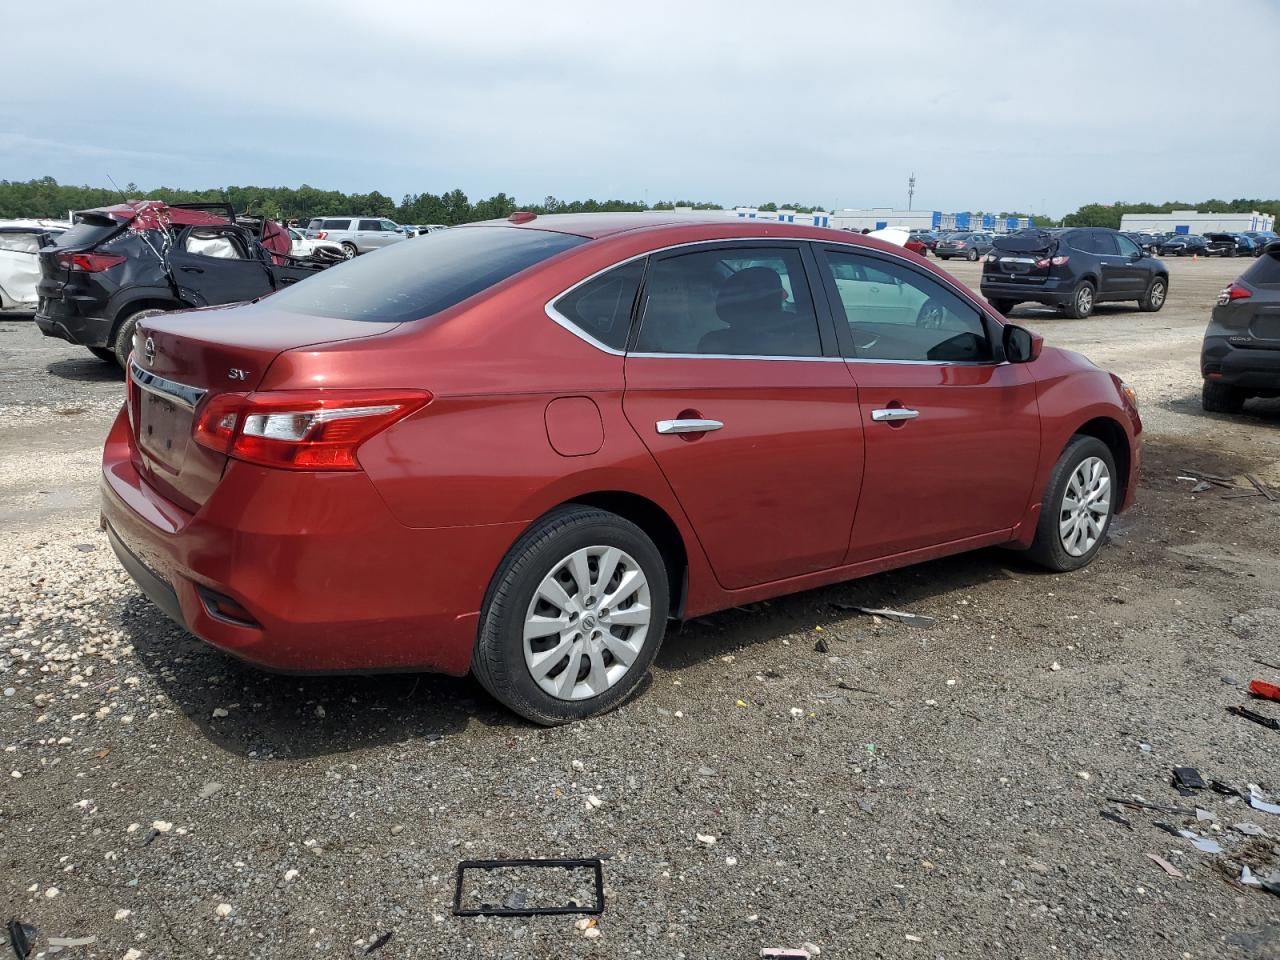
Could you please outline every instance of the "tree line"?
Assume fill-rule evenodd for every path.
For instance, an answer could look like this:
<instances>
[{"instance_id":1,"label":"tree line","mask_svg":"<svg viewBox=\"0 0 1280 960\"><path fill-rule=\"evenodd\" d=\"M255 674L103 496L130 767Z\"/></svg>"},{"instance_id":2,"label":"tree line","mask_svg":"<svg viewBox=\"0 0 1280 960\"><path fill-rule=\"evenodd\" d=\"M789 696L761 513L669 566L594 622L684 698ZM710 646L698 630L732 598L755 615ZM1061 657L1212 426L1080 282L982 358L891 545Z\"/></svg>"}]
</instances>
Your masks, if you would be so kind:
<instances>
[{"instance_id":1,"label":"tree line","mask_svg":"<svg viewBox=\"0 0 1280 960\"><path fill-rule=\"evenodd\" d=\"M155 199L169 203L228 202L240 213L284 221L295 219L305 222L313 217L353 214L394 219L401 223L450 225L506 217L519 208L541 214L639 211L689 206L698 209L722 209L710 202L680 200L649 205L639 201L589 199L566 201L548 195L540 203L519 203L504 192L473 201L459 188L438 195L432 193L406 194L398 202L378 191L351 194L303 185L297 188L241 186L196 190L162 187L145 190L130 182L121 189L60 184L52 176L26 181L0 180L0 218L64 218L67 212L111 205L127 199Z\"/></svg>"},{"instance_id":2,"label":"tree line","mask_svg":"<svg viewBox=\"0 0 1280 960\"><path fill-rule=\"evenodd\" d=\"M23 181L0 180L0 218L62 218L70 211L116 204L123 199L156 199L168 202L230 202L238 212L284 221L296 219L304 222L312 217L353 214L394 219L402 223L452 225L480 220L504 218L519 208L540 214L669 210L678 206L704 210L724 209L720 204L703 201L677 200L647 204L640 201L591 199L567 201L548 196L538 203L520 203L504 192L473 201L459 188L438 195L433 193L405 194L399 202L377 191L351 194L304 185L296 187L231 186L198 191L166 187L144 190L131 182L122 189L59 184L53 177ZM1168 213L1178 209L1195 209L1204 212L1262 212L1280 216L1280 200L1238 199L1227 201L1213 199L1197 202L1087 204L1062 219L1063 226L1099 226L1117 228L1124 213ZM791 209L804 213L828 208L819 205L760 203L759 210ZM1036 225L1052 224L1046 216L1035 215ZM1000 218L1025 214L1001 212Z\"/></svg>"}]
</instances>

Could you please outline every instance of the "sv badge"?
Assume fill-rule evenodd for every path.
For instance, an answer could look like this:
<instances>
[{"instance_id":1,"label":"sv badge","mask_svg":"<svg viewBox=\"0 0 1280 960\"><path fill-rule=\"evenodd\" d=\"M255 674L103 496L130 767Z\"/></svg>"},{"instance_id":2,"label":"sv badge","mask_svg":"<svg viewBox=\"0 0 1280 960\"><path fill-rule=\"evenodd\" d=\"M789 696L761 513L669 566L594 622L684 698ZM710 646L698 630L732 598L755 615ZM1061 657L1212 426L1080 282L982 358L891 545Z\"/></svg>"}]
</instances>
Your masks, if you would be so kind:
<instances>
[{"instance_id":1,"label":"sv badge","mask_svg":"<svg viewBox=\"0 0 1280 960\"><path fill-rule=\"evenodd\" d=\"M234 381L246 381L250 371L238 368L230 368L228 371L228 378Z\"/></svg>"}]
</instances>

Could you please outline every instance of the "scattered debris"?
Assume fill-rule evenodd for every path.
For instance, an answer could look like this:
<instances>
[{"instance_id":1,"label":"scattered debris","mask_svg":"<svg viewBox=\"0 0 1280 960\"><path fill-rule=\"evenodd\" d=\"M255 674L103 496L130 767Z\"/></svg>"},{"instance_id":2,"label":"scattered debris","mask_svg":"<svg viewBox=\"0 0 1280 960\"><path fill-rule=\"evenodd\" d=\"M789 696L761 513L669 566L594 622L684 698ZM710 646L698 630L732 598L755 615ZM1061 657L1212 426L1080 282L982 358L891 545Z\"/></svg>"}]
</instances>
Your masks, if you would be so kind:
<instances>
[{"instance_id":1,"label":"scattered debris","mask_svg":"<svg viewBox=\"0 0 1280 960\"><path fill-rule=\"evenodd\" d=\"M1255 658L1253 662L1266 667L1270 669L1276 670L1280 670L1280 665L1272 663Z\"/></svg>"},{"instance_id":2,"label":"scattered debris","mask_svg":"<svg viewBox=\"0 0 1280 960\"><path fill-rule=\"evenodd\" d=\"M1270 683L1260 680L1255 679L1250 681L1249 686L1249 691L1253 696L1263 699L1280 702L1280 687Z\"/></svg>"},{"instance_id":3,"label":"scattered debris","mask_svg":"<svg viewBox=\"0 0 1280 960\"><path fill-rule=\"evenodd\" d=\"M825 638L819 637L816 641L814 645L815 652L825 654L829 652L829 645Z\"/></svg>"},{"instance_id":4,"label":"scattered debris","mask_svg":"<svg viewBox=\"0 0 1280 960\"><path fill-rule=\"evenodd\" d=\"M394 931L387 931L374 940L364 951L365 955L372 954L388 943L393 938Z\"/></svg>"},{"instance_id":5,"label":"scattered debris","mask_svg":"<svg viewBox=\"0 0 1280 960\"><path fill-rule=\"evenodd\" d=\"M49 937L47 943L49 948L48 952L53 953L59 952L63 949L66 949L83 946L88 946L96 943L98 938L94 935L75 938Z\"/></svg>"},{"instance_id":6,"label":"scattered debris","mask_svg":"<svg viewBox=\"0 0 1280 960\"><path fill-rule=\"evenodd\" d=\"M1118 814L1107 810L1103 810L1099 812L1103 818L1121 825L1132 830L1132 824L1129 820Z\"/></svg>"},{"instance_id":7,"label":"scattered debris","mask_svg":"<svg viewBox=\"0 0 1280 960\"><path fill-rule=\"evenodd\" d=\"M791 948L772 947L768 948L763 948L760 953L760 957L766 960L811 960L811 954L807 951L803 949Z\"/></svg>"},{"instance_id":8,"label":"scattered debris","mask_svg":"<svg viewBox=\"0 0 1280 960\"><path fill-rule=\"evenodd\" d=\"M1246 821L1246 822L1237 823L1232 825L1232 829L1247 836L1267 836L1265 829L1254 823Z\"/></svg>"},{"instance_id":9,"label":"scattered debris","mask_svg":"<svg viewBox=\"0 0 1280 960\"><path fill-rule=\"evenodd\" d=\"M1222 846L1216 841L1210 838L1202 837L1193 831L1184 829L1179 831L1179 835L1186 839L1190 840L1195 848L1205 853L1215 854L1224 852Z\"/></svg>"},{"instance_id":10,"label":"scattered debris","mask_svg":"<svg viewBox=\"0 0 1280 960\"><path fill-rule=\"evenodd\" d=\"M1181 835L1179 829L1169 824L1159 821L1154 821L1152 825L1157 828L1175 837L1180 837Z\"/></svg>"},{"instance_id":11,"label":"scattered debris","mask_svg":"<svg viewBox=\"0 0 1280 960\"><path fill-rule=\"evenodd\" d=\"M460 862L457 867L454 900L452 911L455 916L527 916L573 914L599 915L605 910L603 864L599 858L583 859L523 859L501 860L470 860ZM513 907L483 903L476 907L463 907L464 875L468 870L485 871L498 871L512 868L533 868L562 869L568 871L589 870L593 872L594 895L592 904L582 905L574 901L554 906L529 906Z\"/></svg>"},{"instance_id":12,"label":"scattered debris","mask_svg":"<svg viewBox=\"0 0 1280 960\"><path fill-rule=\"evenodd\" d=\"M894 621L910 626L922 629L928 629L933 627L936 621L933 617L883 608L871 608L834 602L830 605L836 609L844 611L858 612L866 615Z\"/></svg>"},{"instance_id":13,"label":"scattered debris","mask_svg":"<svg viewBox=\"0 0 1280 960\"><path fill-rule=\"evenodd\" d=\"M716 836L697 833L695 835L697 841L707 846L713 846L717 841Z\"/></svg>"},{"instance_id":14,"label":"scattered debris","mask_svg":"<svg viewBox=\"0 0 1280 960\"><path fill-rule=\"evenodd\" d=\"M1248 798L1245 794L1230 785L1215 779L1210 779L1210 788L1217 793L1229 796L1235 796L1247 800Z\"/></svg>"},{"instance_id":15,"label":"scattered debris","mask_svg":"<svg viewBox=\"0 0 1280 960\"><path fill-rule=\"evenodd\" d=\"M1268 501L1273 502L1277 502L1277 497L1265 486L1262 483L1256 475L1246 473L1245 477L1261 495L1265 496Z\"/></svg>"},{"instance_id":16,"label":"scattered debris","mask_svg":"<svg viewBox=\"0 0 1280 960\"><path fill-rule=\"evenodd\" d=\"M1163 806L1136 800L1107 796L1106 800L1136 809L1144 809L1181 816L1190 817L1195 817L1194 810L1187 810L1186 808Z\"/></svg>"},{"instance_id":17,"label":"scattered debris","mask_svg":"<svg viewBox=\"0 0 1280 960\"><path fill-rule=\"evenodd\" d=\"M1196 483L1191 490L1191 493L1196 494L1212 489L1214 484L1203 480Z\"/></svg>"},{"instance_id":18,"label":"scattered debris","mask_svg":"<svg viewBox=\"0 0 1280 960\"><path fill-rule=\"evenodd\" d=\"M10 944L18 960L25 960L31 954L35 942L39 935L36 927L22 922L15 918L10 920L7 925Z\"/></svg>"},{"instance_id":19,"label":"scattered debris","mask_svg":"<svg viewBox=\"0 0 1280 960\"><path fill-rule=\"evenodd\" d=\"M1240 881L1244 885L1261 887L1261 881L1255 877L1250 867L1247 864L1243 866Z\"/></svg>"},{"instance_id":20,"label":"scattered debris","mask_svg":"<svg viewBox=\"0 0 1280 960\"><path fill-rule=\"evenodd\" d=\"M1189 767L1174 767L1172 784L1182 796L1193 796L1193 791L1205 789L1207 785L1197 769Z\"/></svg>"},{"instance_id":21,"label":"scattered debris","mask_svg":"<svg viewBox=\"0 0 1280 960\"><path fill-rule=\"evenodd\" d=\"M1254 784L1249 784L1249 802L1252 807L1259 810L1273 814L1280 815L1280 804L1271 803L1263 799L1263 794L1259 787Z\"/></svg>"},{"instance_id":22,"label":"scattered debris","mask_svg":"<svg viewBox=\"0 0 1280 960\"><path fill-rule=\"evenodd\" d=\"M1265 716L1238 705L1233 705L1226 708L1228 712L1249 720L1262 726L1275 730L1280 730L1280 720Z\"/></svg>"},{"instance_id":23,"label":"scattered debris","mask_svg":"<svg viewBox=\"0 0 1280 960\"><path fill-rule=\"evenodd\" d=\"M1204 822L1216 822L1216 815L1210 811L1197 807L1196 810L1196 815L1197 821Z\"/></svg>"},{"instance_id":24,"label":"scattered debris","mask_svg":"<svg viewBox=\"0 0 1280 960\"><path fill-rule=\"evenodd\" d=\"M1146 856L1158 865L1170 876L1174 878L1181 879L1185 878L1184 874L1177 868L1163 858L1155 854L1148 853Z\"/></svg>"}]
</instances>

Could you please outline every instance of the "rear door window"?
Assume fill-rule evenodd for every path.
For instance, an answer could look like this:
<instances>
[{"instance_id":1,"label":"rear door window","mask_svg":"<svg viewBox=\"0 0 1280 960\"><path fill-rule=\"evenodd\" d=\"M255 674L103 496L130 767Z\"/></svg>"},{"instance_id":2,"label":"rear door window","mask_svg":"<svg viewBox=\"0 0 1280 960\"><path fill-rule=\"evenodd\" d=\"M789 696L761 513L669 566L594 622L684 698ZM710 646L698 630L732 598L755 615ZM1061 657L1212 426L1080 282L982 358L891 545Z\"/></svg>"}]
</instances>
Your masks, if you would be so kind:
<instances>
[{"instance_id":1,"label":"rear door window","mask_svg":"<svg viewBox=\"0 0 1280 960\"><path fill-rule=\"evenodd\" d=\"M1255 260L1254 264L1240 276L1242 280L1253 286L1263 288L1280 288L1280 250L1265 253Z\"/></svg>"},{"instance_id":2,"label":"rear door window","mask_svg":"<svg viewBox=\"0 0 1280 960\"><path fill-rule=\"evenodd\" d=\"M581 284L555 301L553 308L558 317L593 340L615 351L624 351L628 337L633 306L644 272L645 260L642 258L609 270Z\"/></svg>"},{"instance_id":3,"label":"rear door window","mask_svg":"<svg viewBox=\"0 0 1280 960\"><path fill-rule=\"evenodd\" d=\"M775 358L822 356L819 328L799 247L726 247L669 256L653 261L645 285L641 325L635 349L639 353Z\"/></svg>"},{"instance_id":4,"label":"rear door window","mask_svg":"<svg viewBox=\"0 0 1280 960\"><path fill-rule=\"evenodd\" d=\"M853 359L950 362L983 362L992 360L992 352L980 311L935 280L904 265L841 249L825 248L826 280L834 292L838 321L841 311L850 329Z\"/></svg>"},{"instance_id":5,"label":"rear door window","mask_svg":"<svg viewBox=\"0 0 1280 960\"><path fill-rule=\"evenodd\" d=\"M351 222L349 219L327 219L323 221L323 229L327 230L340 231L350 230Z\"/></svg>"},{"instance_id":6,"label":"rear door window","mask_svg":"<svg viewBox=\"0 0 1280 960\"><path fill-rule=\"evenodd\" d=\"M1096 231L1093 235L1093 242L1098 253L1102 255L1114 256L1119 254L1119 247L1117 243L1117 235L1106 231Z\"/></svg>"},{"instance_id":7,"label":"rear door window","mask_svg":"<svg viewBox=\"0 0 1280 960\"><path fill-rule=\"evenodd\" d=\"M376 220L360 220L358 229L362 231L369 231L382 232L382 227L380 221Z\"/></svg>"},{"instance_id":8,"label":"rear door window","mask_svg":"<svg viewBox=\"0 0 1280 960\"><path fill-rule=\"evenodd\" d=\"M431 233L412 244L390 244L375 257L361 257L329 268L270 297L269 307L299 314L368 321L399 322L414 320L434 315L534 265L586 242L584 237L525 228L492 226L488 227L463 227Z\"/></svg>"}]
</instances>

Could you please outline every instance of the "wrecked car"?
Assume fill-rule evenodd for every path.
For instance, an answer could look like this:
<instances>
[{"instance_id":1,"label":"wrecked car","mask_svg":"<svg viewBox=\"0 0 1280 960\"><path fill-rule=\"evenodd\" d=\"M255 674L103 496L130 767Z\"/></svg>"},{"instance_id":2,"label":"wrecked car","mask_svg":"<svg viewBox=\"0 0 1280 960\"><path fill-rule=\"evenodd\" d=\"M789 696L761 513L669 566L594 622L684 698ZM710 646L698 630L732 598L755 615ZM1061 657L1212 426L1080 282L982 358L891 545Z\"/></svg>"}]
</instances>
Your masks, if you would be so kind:
<instances>
[{"instance_id":1,"label":"wrecked car","mask_svg":"<svg viewBox=\"0 0 1280 960\"><path fill-rule=\"evenodd\" d=\"M38 300L37 287L40 277L38 253L41 248L54 242L57 237L71 227L70 222L51 220L0 220L0 311L33 312L36 308Z\"/></svg>"},{"instance_id":2,"label":"wrecked car","mask_svg":"<svg viewBox=\"0 0 1280 960\"><path fill-rule=\"evenodd\" d=\"M999 543L1059 573L1084 567L1102 550L1112 518L1134 500L1141 424L1132 389L1083 358L1007 321L945 273L893 244L834 230L764 221L662 220L650 214L537 215L519 211L506 220L450 228L349 262L256 303L141 321L126 398L103 449L102 526L122 565L161 611L207 642L259 666L290 672L432 670L476 676L503 704L541 724L583 719L622 703L646 676L669 622Z\"/></svg>"},{"instance_id":3,"label":"wrecked car","mask_svg":"<svg viewBox=\"0 0 1280 960\"><path fill-rule=\"evenodd\" d=\"M274 220L238 218L229 204L167 204L157 201L128 201L118 205L75 213L72 227L39 252L41 275L35 321L44 335L84 346L100 359L126 366L137 320L171 311L253 300L308 277L333 262L329 259L293 257L289 233Z\"/></svg>"}]
</instances>

